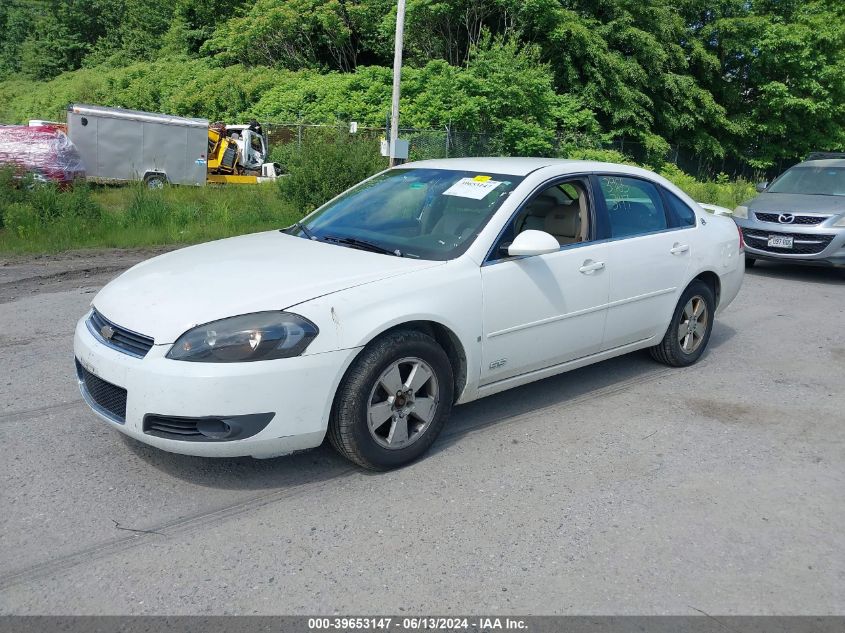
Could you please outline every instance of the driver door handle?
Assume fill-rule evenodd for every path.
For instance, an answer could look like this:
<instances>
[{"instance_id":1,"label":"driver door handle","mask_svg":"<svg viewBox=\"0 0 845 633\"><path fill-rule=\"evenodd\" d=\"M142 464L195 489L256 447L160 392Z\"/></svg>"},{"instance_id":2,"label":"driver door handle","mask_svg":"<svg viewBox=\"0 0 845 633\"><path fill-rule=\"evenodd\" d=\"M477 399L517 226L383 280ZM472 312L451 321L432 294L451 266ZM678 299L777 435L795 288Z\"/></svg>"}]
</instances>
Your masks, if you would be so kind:
<instances>
[{"instance_id":1,"label":"driver door handle","mask_svg":"<svg viewBox=\"0 0 845 633\"><path fill-rule=\"evenodd\" d=\"M586 260L583 264L579 269L580 272L584 274L590 274L594 272L605 268L605 262L597 262L590 260Z\"/></svg>"},{"instance_id":2,"label":"driver door handle","mask_svg":"<svg viewBox=\"0 0 845 633\"><path fill-rule=\"evenodd\" d=\"M670 253L674 255L679 255L689 251L689 245L683 244L675 243L671 249L670 248Z\"/></svg>"}]
</instances>

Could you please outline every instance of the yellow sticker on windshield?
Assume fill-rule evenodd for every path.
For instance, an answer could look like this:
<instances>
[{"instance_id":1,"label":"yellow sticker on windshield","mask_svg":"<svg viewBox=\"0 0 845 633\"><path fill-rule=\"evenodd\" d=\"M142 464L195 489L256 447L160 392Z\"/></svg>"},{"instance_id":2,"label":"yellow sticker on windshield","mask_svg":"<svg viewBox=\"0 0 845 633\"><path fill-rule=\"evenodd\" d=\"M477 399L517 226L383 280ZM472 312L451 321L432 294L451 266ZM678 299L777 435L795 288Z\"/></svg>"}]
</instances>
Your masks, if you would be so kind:
<instances>
[{"instance_id":1,"label":"yellow sticker on windshield","mask_svg":"<svg viewBox=\"0 0 845 633\"><path fill-rule=\"evenodd\" d=\"M472 179L479 182L485 182L490 180L492 176L486 175L477 175Z\"/></svg>"}]
</instances>

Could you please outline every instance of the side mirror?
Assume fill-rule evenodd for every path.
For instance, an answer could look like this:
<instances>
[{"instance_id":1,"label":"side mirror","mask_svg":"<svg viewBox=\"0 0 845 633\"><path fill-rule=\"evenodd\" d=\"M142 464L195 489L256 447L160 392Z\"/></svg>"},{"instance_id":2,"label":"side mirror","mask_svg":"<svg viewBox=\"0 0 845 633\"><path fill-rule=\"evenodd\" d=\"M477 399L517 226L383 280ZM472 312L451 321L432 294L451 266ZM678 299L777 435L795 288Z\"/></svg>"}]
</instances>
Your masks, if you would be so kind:
<instances>
[{"instance_id":1,"label":"side mirror","mask_svg":"<svg viewBox=\"0 0 845 633\"><path fill-rule=\"evenodd\" d=\"M560 249L560 245L557 239L550 234L539 230L525 230L517 235L515 239L508 248L508 254L511 256L529 256L540 255L555 252Z\"/></svg>"},{"instance_id":2,"label":"side mirror","mask_svg":"<svg viewBox=\"0 0 845 633\"><path fill-rule=\"evenodd\" d=\"M769 186L769 182L767 181L763 181L756 184L756 190L759 194L760 193L764 192L768 187Z\"/></svg>"}]
</instances>

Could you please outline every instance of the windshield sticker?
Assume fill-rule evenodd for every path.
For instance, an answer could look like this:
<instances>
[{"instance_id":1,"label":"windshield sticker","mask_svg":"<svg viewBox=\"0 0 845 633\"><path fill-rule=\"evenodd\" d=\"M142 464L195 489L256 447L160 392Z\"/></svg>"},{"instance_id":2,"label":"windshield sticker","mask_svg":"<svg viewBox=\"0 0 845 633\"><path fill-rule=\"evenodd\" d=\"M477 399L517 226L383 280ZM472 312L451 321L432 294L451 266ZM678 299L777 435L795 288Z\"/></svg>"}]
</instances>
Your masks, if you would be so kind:
<instances>
[{"instance_id":1,"label":"windshield sticker","mask_svg":"<svg viewBox=\"0 0 845 633\"><path fill-rule=\"evenodd\" d=\"M456 196L478 200L482 199L499 186L503 182L490 180L479 181L474 178L462 178L442 193L445 195Z\"/></svg>"},{"instance_id":2,"label":"windshield sticker","mask_svg":"<svg viewBox=\"0 0 845 633\"><path fill-rule=\"evenodd\" d=\"M410 184L410 188L413 189L421 189L425 187L425 184L420 182L415 182Z\"/></svg>"},{"instance_id":3,"label":"windshield sticker","mask_svg":"<svg viewBox=\"0 0 845 633\"><path fill-rule=\"evenodd\" d=\"M477 175L472 179L479 182L485 182L491 180L491 176L487 175Z\"/></svg>"}]
</instances>

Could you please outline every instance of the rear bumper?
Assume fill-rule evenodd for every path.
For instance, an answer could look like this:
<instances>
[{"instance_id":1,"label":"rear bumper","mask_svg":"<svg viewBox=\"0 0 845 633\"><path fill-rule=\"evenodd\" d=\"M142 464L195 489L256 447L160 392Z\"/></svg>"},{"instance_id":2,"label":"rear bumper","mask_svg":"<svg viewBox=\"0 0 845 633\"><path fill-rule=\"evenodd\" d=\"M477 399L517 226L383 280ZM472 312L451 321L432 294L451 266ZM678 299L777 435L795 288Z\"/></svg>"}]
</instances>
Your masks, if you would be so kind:
<instances>
[{"instance_id":1,"label":"rear bumper","mask_svg":"<svg viewBox=\"0 0 845 633\"><path fill-rule=\"evenodd\" d=\"M734 300L737 296L743 283L745 272L745 258L740 251L734 260L735 264L731 267L721 270L719 274L720 284L720 294L716 314L721 314Z\"/></svg>"},{"instance_id":2,"label":"rear bumper","mask_svg":"<svg viewBox=\"0 0 845 633\"><path fill-rule=\"evenodd\" d=\"M265 362L215 364L174 361L164 357L170 346L154 346L145 358L136 358L104 345L91 334L85 323L87 315L76 326L74 350L77 361L86 371L108 384L107 389L125 390L125 415L113 413L122 406L99 406L82 380L79 385L84 398L94 412L113 428L137 440L169 452L212 457L235 457L239 456L272 457L317 446L323 441L335 391L343 374L358 350L343 350ZM144 418L152 415L179 418L216 418L242 420L246 416L273 413L272 419L257 432L243 439L187 441L157 436L145 429Z\"/></svg>"}]
</instances>

